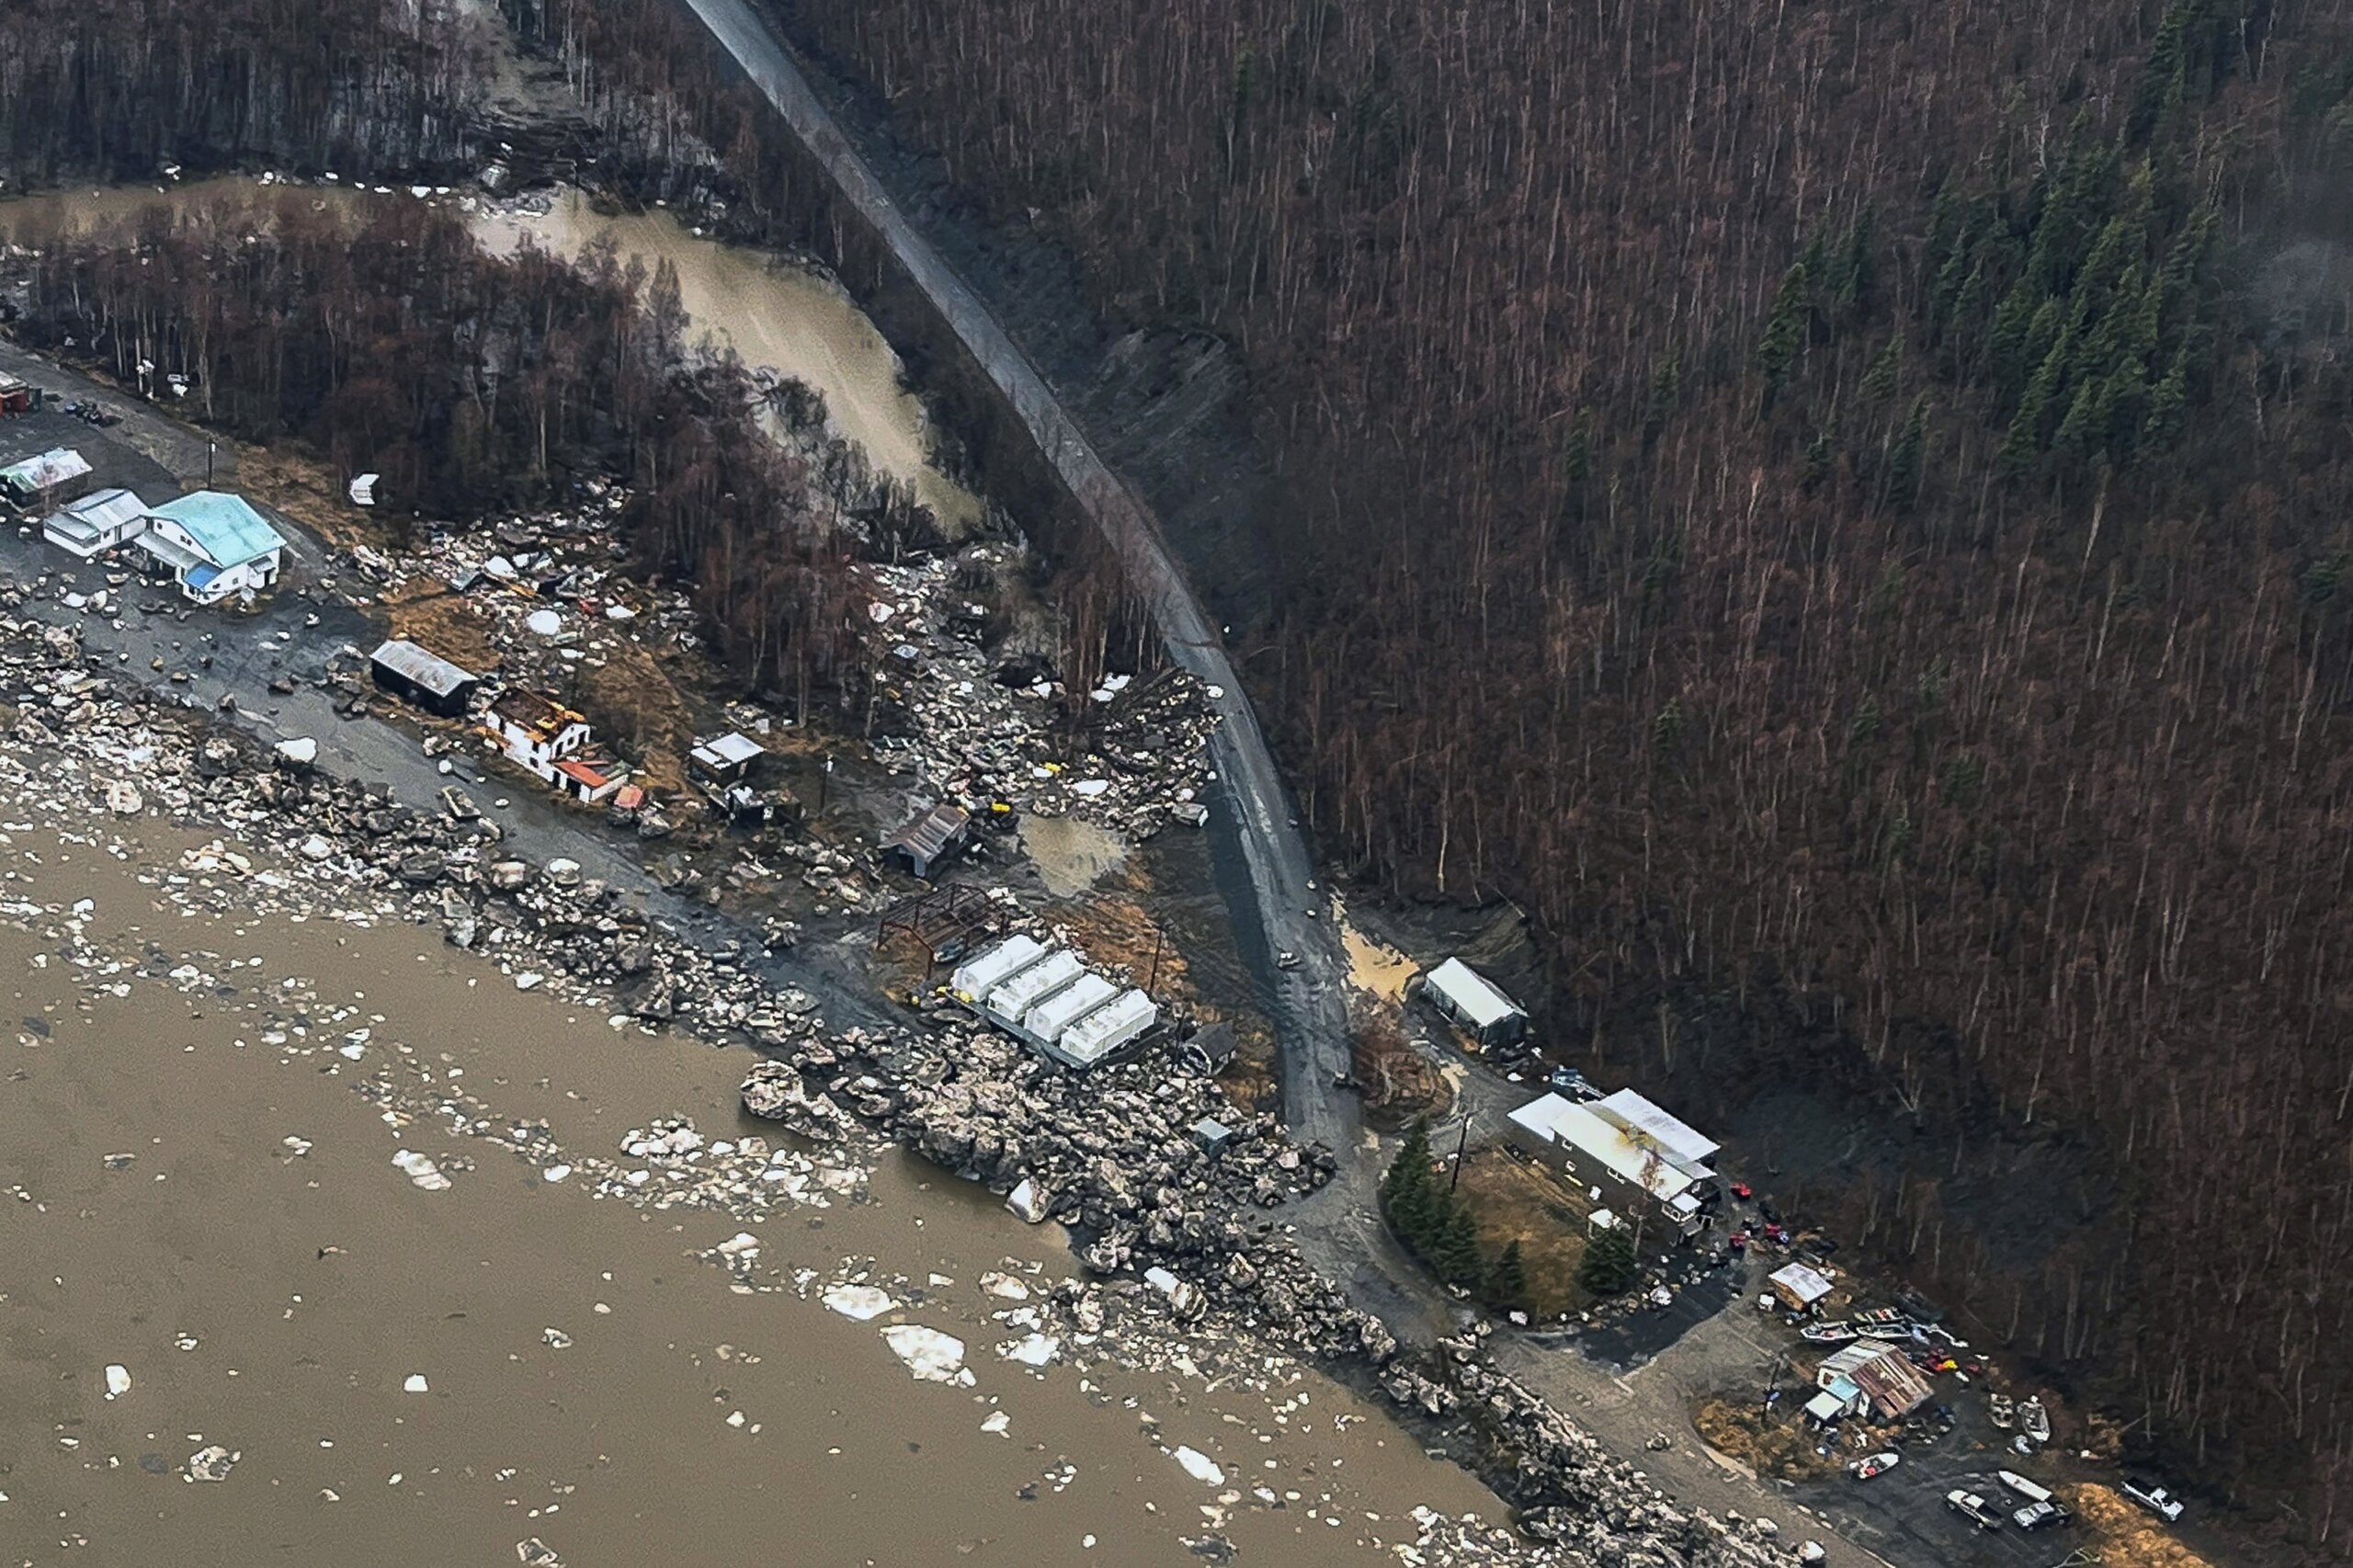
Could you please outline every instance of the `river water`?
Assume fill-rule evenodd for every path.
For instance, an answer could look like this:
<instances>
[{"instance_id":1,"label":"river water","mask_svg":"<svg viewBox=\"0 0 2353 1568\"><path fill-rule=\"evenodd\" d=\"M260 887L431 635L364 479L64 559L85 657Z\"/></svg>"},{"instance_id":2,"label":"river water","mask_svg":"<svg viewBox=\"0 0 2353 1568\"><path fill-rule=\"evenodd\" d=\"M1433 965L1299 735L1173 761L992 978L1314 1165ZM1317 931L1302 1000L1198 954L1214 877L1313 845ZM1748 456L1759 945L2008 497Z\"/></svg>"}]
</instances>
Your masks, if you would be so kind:
<instances>
[{"instance_id":1,"label":"river water","mask_svg":"<svg viewBox=\"0 0 2353 1568\"><path fill-rule=\"evenodd\" d=\"M862 448L876 469L905 482L952 533L978 520L984 509L977 496L934 464L932 424L921 400L904 386L901 363L876 326L835 282L786 260L697 234L666 210L600 215L578 189L559 188L540 211L517 204L487 205L461 194L416 197L405 189L370 191L337 184L280 189L324 207L354 209L369 201L428 199L460 204L479 242L503 255L529 238L552 254L575 258L601 234L614 238L623 266L638 259L650 274L665 261L675 267L691 338L731 347L749 367L767 367L820 391L835 431ZM178 211L262 189L254 179L226 176L175 187L121 187L31 196L0 203L0 235L36 244L57 233L129 219L159 203Z\"/></svg>"},{"instance_id":2,"label":"river water","mask_svg":"<svg viewBox=\"0 0 2353 1568\"><path fill-rule=\"evenodd\" d=\"M885 1149L782 1148L733 1104L745 1055L609 1022L442 945L436 931L335 912L257 914L253 878L155 828L144 846L65 842L19 822L0 833L0 978L10 992L0 1120L0 1562L494 1563L545 1550L568 1567L677 1562L1140 1564L1219 1560L1286 1564L1385 1561L1416 1535L1413 1508L1500 1515L1497 1500L1347 1391L1290 1363L1167 1331L1152 1355L1115 1333L1037 1369L998 1354L1024 1338L1021 1305L1074 1267L1055 1239L932 1167ZM625 1153L630 1133L684 1116L708 1142L688 1157ZM964 1381L919 1381L904 1358L938 1334L963 1342Z\"/></svg>"}]
</instances>

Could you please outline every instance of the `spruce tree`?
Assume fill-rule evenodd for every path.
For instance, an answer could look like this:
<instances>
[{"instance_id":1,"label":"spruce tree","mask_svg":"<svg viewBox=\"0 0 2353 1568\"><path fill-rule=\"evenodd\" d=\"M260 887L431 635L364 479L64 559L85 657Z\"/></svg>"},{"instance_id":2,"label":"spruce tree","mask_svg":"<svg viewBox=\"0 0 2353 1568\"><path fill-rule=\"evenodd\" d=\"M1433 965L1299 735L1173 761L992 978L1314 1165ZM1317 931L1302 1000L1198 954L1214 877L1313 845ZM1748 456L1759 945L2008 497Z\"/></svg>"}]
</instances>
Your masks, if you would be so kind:
<instances>
[{"instance_id":1,"label":"spruce tree","mask_svg":"<svg viewBox=\"0 0 2353 1568\"><path fill-rule=\"evenodd\" d=\"M1447 1283L1478 1289L1484 1274L1484 1263L1479 1247L1477 1230L1469 1207L1440 1188L1437 1195L1441 1205L1430 1251L1430 1264Z\"/></svg>"},{"instance_id":2,"label":"spruce tree","mask_svg":"<svg viewBox=\"0 0 2353 1568\"><path fill-rule=\"evenodd\" d=\"M1613 1227L1592 1235L1580 1265L1578 1278L1581 1286L1594 1296L1616 1296L1631 1290L1639 1279L1640 1270L1631 1238L1622 1227Z\"/></svg>"},{"instance_id":3,"label":"spruce tree","mask_svg":"<svg viewBox=\"0 0 2353 1568\"><path fill-rule=\"evenodd\" d=\"M1436 1216L1434 1199L1439 1196L1430 1172L1431 1153L1427 1119L1416 1119L1382 1183L1381 1196L1384 1213L1393 1232L1412 1251L1426 1253Z\"/></svg>"},{"instance_id":4,"label":"spruce tree","mask_svg":"<svg viewBox=\"0 0 2353 1568\"><path fill-rule=\"evenodd\" d=\"M1487 1276L1485 1283L1485 1295L1490 1303L1507 1310L1524 1305L1528 1286L1525 1264L1520 1242L1516 1236L1506 1245Z\"/></svg>"}]
</instances>

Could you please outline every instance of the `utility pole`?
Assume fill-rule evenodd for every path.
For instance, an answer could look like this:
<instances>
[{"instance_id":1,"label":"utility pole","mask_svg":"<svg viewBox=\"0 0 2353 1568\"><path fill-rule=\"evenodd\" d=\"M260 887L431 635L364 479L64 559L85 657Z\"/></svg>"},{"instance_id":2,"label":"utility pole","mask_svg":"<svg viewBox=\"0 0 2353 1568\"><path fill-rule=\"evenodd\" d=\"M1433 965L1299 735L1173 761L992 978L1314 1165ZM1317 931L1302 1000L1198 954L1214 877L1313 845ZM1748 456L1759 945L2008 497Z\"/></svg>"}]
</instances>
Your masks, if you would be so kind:
<instances>
[{"instance_id":1,"label":"utility pole","mask_svg":"<svg viewBox=\"0 0 2353 1568\"><path fill-rule=\"evenodd\" d=\"M1449 1194L1453 1193L1459 1186L1459 1180L1467 1148L1467 1138L1471 1116L1467 1111L1463 1119L1449 1188Z\"/></svg>"},{"instance_id":2,"label":"utility pole","mask_svg":"<svg viewBox=\"0 0 2353 1568\"><path fill-rule=\"evenodd\" d=\"M835 761L833 755L829 754L825 756L820 781L820 796L816 813L821 817L824 814L829 781L834 770Z\"/></svg>"},{"instance_id":3,"label":"utility pole","mask_svg":"<svg viewBox=\"0 0 2353 1568\"><path fill-rule=\"evenodd\" d=\"M1154 934L1154 947L1146 988L1147 993L1156 988L1157 968L1161 958L1164 932L1156 926Z\"/></svg>"}]
</instances>

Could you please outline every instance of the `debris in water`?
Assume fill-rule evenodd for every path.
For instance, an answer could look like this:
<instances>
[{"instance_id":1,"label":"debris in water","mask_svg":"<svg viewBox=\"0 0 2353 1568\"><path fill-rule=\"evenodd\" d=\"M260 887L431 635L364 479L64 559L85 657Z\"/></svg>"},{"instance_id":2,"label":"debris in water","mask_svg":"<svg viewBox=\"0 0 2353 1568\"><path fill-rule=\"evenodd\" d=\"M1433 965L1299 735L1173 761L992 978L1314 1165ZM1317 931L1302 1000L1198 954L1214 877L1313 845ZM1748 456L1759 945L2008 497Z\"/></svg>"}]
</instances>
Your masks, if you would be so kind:
<instances>
[{"instance_id":1,"label":"debris in water","mask_svg":"<svg viewBox=\"0 0 2353 1568\"><path fill-rule=\"evenodd\" d=\"M104 1370L107 1391L105 1399L111 1401L129 1392L133 1382L126 1368L119 1364L108 1364Z\"/></svg>"},{"instance_id":2,"label":"debris in water","mask_svg":"<svg viewBox=\"0 0 2353 1568\"><path fill-rule=\"evenodd\" d=\"M241 1455L218 1444L210 1444L192 1454L187 1463L187 1479L192 1482L219 1482L224 1480Z\"/></svg>"},{"instance_id":3,"label":"debris in water","mask_svg":"<svg viewBox=\"0 0 2353 1568\"><path fill-rule=\"evenodd\" d=\"M543 1329L543 1341L551 1347L559 1349L569 1348L574 1343L572 1336L558 1328L551 1326Z\"/></svg>"},{"instance_id":4,"label":"debris in water","mask_svg":"<svg viewBox=\"0 0 2353 1568\"><path fill-rule=\"evenodd\" d=\"M404 1393L422 1394L428 1392L427 1379L422 1374L409 1374L403 1384Z\"/></svg>"}]
</instances>

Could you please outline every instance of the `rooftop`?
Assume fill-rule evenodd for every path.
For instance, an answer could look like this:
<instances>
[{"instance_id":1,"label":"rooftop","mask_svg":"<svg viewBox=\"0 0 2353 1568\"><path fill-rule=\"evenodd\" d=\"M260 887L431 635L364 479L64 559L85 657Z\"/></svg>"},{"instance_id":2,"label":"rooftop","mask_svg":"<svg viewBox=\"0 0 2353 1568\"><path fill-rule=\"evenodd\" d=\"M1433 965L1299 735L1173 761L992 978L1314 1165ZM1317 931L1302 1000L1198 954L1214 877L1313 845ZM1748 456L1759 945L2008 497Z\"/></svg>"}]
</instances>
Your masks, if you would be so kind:
<instances>
[{"instance_id":1,"label":"rooftop","mask_svg":"<svg viewBox=\"0 0 2353 1568\"><path fill-rule=\"evenodd\" d=\"M884 848L901 848L926 861L938 858L970 823L969 814L960 808L945 803L934 806L893 833L884 842Z\"/></svg>"},{"instance_id":2,"label":"rooftop","mask_svg":"<svg viewBox=\"0 0 2353 1568\"><path fill-rule=\"evenodd\" d=\"M490 711L496 718L544 738L551 738L570 724L586 722L582 715L538 693L520 687L513 687L502 693L492 704Z\"/></svg>"},{"instance_id":3,"label":"rooftop","mask_svg":"<svg viewBox=\"0 0 2353 1568\"><path fill-rule=\"evenodd\" d=\"M76 449L59 448L25 459L0 471L0 478L28 489L44 489L93 472L92 467Z\"/></svg>"},{"instance_id":4,"label":"rooftop","mask_svg":"<svg viewBox=\"0 0 2353 1568\"><path fill-rule=\"evenodd\" d=\"M1645 1189L1661 1201L1671 1201L1694 1185L1694 1177L1634 1142L1619 1125L1593 1113L1592 1108L1549 1093L1508 1113L1511 1122L1546 1142L1563 1144L1599 1162L1620 1179Z\"/></svg>"},{"instance_id":5,"label":"rooftop","mask_svg":"<svg viewBox=\"0 0 2353 1568\"><path fill-rule=\"evenodd\" d=\"M1427 984L1439 992L1452 1007L1463 1015L1476 1028L1483 1029L1521 1014L1521 1009L1504 993L1459 959L1450 957L1427 974Z\"/></svg>"},{"instance_id":6,"label":"rooftop","mask_svg":"<svg viewBox=\"0 0 2353 1568\"><path fill-rule=\"evenodd\" d=\"M196 491L149 509L149 516L171 520L187 532L214 564L225 570L283 549L288 541L242 496L215 491Z\"/></svg>"},{"instance_id":7,"label":"rooftop","mask_svg":"<svg viewBox=\"0 0 2353 1568\"><path fill-rule=\"evenodd\" d=\"M1697 1165L1719 1151L1720 1144L1703 1136L1632 1089L1620 1089L1594 1103L1592 1109L1627 1129L1638 1142L1648 1142L1662 1153L1680 1162Z\"/></svg>"},{"instance_id":8,"label":"rooftop","mask_svg":"<svg viewBox=\"0 0 2353 1568\"><path fill-rule=\"evenodd\" d=\"M385 641L371 653L371 662L392 671L419 687L443 697L450 696L478 676L412 642L397 639Z\"/></svg>"},{"instance_id":9,"label":"rooftop","mask_svg":"<svg viewBox=\"0 0 2353 1568\"><path fill-rule=\"evenodd\" d=\"M714 739L697 743L690 754L692 759L708 769L718 770L743 765L766 755L765 749L741 733L732 732Z\"/></svg>"}]
</instances>

